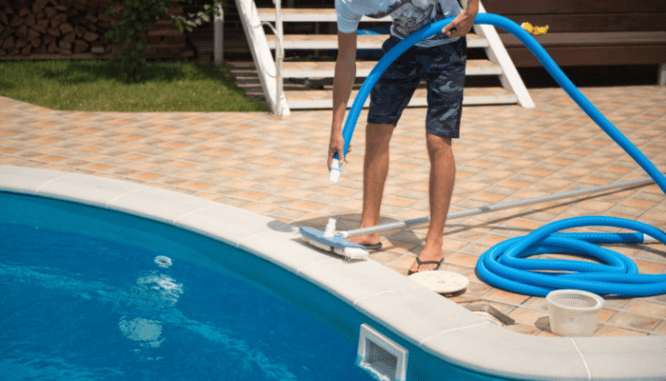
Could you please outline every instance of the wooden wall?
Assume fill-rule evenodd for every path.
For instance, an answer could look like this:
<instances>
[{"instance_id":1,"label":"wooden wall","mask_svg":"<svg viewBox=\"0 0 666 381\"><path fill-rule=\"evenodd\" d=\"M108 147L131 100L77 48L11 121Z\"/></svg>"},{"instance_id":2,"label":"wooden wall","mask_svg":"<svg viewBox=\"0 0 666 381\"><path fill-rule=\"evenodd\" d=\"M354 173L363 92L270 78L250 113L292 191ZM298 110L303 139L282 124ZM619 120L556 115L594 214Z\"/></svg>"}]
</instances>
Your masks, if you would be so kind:
<instances>
[{"instance_id":1,"label":"wooden wall","mask_svg":"<svg viewBox=\"0 0 666 381\"><path fill-rule=\"evenodd\" d=\"M549 25L548 35L536 37L560 66L623 65L666 63L666 0L642 0L638 1L614 0L482 0L487 12L502 15L518 23L527 22L538 26ZM514 62L520 67L539 66L538 62L526 48L516 39L501 31L499 32Z\"/></svg>"}]
</instances>

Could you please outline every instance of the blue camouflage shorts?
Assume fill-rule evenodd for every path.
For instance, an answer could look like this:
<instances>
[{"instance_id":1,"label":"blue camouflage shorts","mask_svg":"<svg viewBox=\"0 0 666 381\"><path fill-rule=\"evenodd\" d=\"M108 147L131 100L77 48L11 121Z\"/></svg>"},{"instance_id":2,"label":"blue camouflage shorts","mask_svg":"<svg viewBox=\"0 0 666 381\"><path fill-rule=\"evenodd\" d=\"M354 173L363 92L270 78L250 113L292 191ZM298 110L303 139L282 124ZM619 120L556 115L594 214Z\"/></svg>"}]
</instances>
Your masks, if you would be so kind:
<instances>
[{"instance_id":1,"label":"blue camouflage shorts","mask_svg":"<svg viewBox=\"0 0 666 381\"><path fill-rule=\"evenodd\" d=\"M371 100L367 123L388 124L396 125L421 80L426 80L428 106L426 122L426 132L437 136L451 138L458 138L462 111L463 88L464 84L467 46L465 37L456 41L427 48L413 46L396 59L386 70L379 79L371 92ZM383 43L383 52L387 52L402 40L392 36Z\"/></svg>"}]
</instances>

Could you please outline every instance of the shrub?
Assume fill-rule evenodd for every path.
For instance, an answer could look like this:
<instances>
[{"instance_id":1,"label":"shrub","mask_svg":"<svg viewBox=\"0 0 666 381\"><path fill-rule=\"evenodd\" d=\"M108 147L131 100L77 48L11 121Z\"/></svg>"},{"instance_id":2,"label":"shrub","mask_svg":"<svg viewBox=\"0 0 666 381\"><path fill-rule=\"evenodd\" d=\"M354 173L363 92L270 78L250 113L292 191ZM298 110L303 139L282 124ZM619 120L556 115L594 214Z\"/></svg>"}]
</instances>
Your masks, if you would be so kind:
<instances>
[{"instance_id":1,"label":"shrub","mask_svg":"<svg viewBox=\"0 0 666 381\"><path fill-rule=\"evenodd\" d=\"M109 41L114 41L118 43L118 48L115 58L119 61L124 80L131 82L139 82L144 79L143 70L146 65L146 52L150 48L145 34L153 27L154 22L167 18L167 9L171 8L172 0L123 0L121 1L114 1L104 14L111 16L117 20L105 34L105 38ZM174 24L181 32L191 31L197 26L209 21L212 14L216 13L216 5L222 3L222 0L215 0L213 5L205 5L202 11L181 16L170 15Z\"/></svg>"}]
</instances>

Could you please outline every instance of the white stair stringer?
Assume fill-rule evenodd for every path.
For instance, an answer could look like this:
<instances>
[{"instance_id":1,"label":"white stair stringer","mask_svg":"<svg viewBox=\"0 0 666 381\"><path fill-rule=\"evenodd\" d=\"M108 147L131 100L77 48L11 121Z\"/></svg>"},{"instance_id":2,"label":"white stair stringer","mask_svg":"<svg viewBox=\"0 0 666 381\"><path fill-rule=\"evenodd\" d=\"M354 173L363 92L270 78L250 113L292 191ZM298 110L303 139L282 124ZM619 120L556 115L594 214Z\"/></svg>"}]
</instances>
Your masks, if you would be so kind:
<instances>
[{"instance_id":1,"label":"white stair stringer","mask_svg":"<svg viewBox=\"0 0 666 381\"><path fill-rule=\"evenodd\" d=\"M498 86L490 88L466 87L463 105L518 104L526 108L534 108L534 104L516 68L508 54L494 27L489 25L475 25L473 32L466 36L468 49L484 49L487 59L468 59L466 76L495 76L500 80ZM275 9L265 8L257 9L253 0L235 0L239 6L241 17L264 93L272 111L276 112L276 66L271 53L271 49L282 49L307 51L328 50L337 50L337 36L333 34L319 34L317 27L314 34L283 34L279 45L277 36L264 34L262 23L277 21ZM291 61L282 63L281 77L290 80L289 85L292 89L282 92L280 102L281 108L289 115L289 109L332 109L332 88L330 84L334 75L334 62L315 61ZM295 23L312 22L335 23L336 19L335 10L330 8L281 8L276 4L280 12L281 22ZM359 50L367 49L374 50L380 49L387 35L359 34L357 40ZM367 76L377 62L359 59L357 63L357 77L361 78ZM420 87L410 101L409 107L420 107L427 106L427 97ZM314 89L307 84L304 89L293 89L296 83L305 83L291 80L297 78L310 84L316 84ZM390 16L378 21L363 16L361 22L390 22ZM348 108L353 103L356 93L352 91ZM480 12L485 12L483 5L479 4ZM460 0L465 7L466 0ZM314 83L308 80L314 78Z\"/></svg>"},{"instance_id":2,"label":"white stair stringer","mask_svg":"<svg viewBox=\"0 0 666 381\"><path fill-rule=\"evenodd\" d=\"M264 94L271 111L276 115L280 111L281 116L286 116L290 115L290 110L284 95L278 97L276 93L278 85L276 80L277 76L276 65L266 38L261 20L258 13L254 0L235 0L252 56L255 63Z\"/></svg>"},{"instance_id":3,"label":"white stair stringer","mask_svg":"<svg viewBox=\"0 0 666 381\"><path fill-rule=\"evenodd\" d=\"M493 25L474 25L474 32L488 41L488 46L485 50L489 60L501 66L503 73L499 75L500 82L504 88L514 93L516 96L520 105L525 108L535 108L535 105L527 89L500 38L494 26ZM486 13L483 5L479 1L479 12Z\"/></svg>"}]
</instances>

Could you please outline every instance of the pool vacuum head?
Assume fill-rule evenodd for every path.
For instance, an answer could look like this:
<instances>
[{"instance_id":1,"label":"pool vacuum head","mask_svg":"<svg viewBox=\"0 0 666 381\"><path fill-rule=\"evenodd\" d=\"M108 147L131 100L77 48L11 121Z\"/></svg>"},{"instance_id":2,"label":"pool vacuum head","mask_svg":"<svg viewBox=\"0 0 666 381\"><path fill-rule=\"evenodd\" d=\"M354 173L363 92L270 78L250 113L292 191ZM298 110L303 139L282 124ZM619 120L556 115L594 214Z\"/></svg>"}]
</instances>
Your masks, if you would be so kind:
<instances>
[{"instance_id":1,"label":"pool vacuum head","mask_svg":"<svg viewBox=\"0 0 666 381\"><path fill-rule=\"evenodd\" d=\"M366 250L365 246L350 242L344 239L342 234L335 234L335 219L329 219L326 231L323 231L309 227L300 227L301 239L307 243L328 252L332 252L345 258L351 260L366 260L369 254Z\"/></svg>"}]
</instances>

